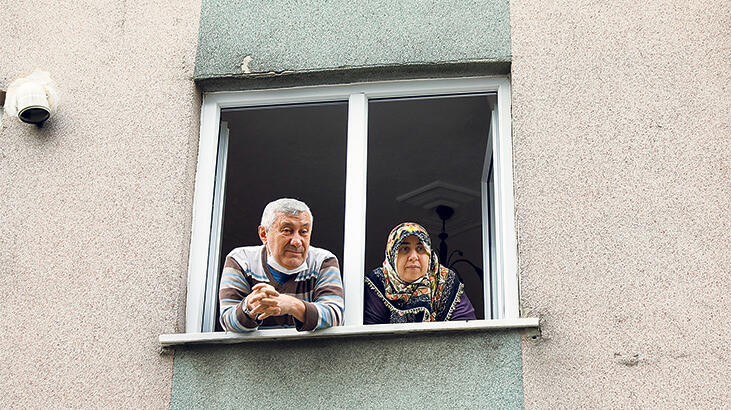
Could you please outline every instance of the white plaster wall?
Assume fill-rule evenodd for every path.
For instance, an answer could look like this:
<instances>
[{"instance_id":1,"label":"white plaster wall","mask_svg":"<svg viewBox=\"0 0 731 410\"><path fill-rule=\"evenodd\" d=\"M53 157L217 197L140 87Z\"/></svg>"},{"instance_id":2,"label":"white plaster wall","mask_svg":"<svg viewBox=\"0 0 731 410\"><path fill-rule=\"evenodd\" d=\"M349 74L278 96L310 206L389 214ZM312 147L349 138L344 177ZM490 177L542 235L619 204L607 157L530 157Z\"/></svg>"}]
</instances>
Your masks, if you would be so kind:
<instances>
[{"instance_id":1,"label":"white plaster wall","mask_svg":"<svg viewBox=\"0 0 731 410\"><path fill-rule=\"evenodd\" d=\"M172 356L158 353L157 335L182 330L194 168L197 145L198 98L192 79L201 1L155 1L133 0L84 1L0 1L0 85L7 86L11 80L36 68L48 70L59 85L63 101L57 116L40 130L5 116L0 131L0 293L1 297L0 408L23 407L159 408L168 406L172 373Z\"/></svg>"},{"instance_id":2,"label":"white plaster wall","mask_svg":"<svg viewBox=\"0 0 731 410\"><path fill-rule=\"evenodd\" d=\"M526 408L587 407L728 408L731 389L728 340L730 235L729 206L729 131L731 63L731 4L727 1L621 1L617 2L512 0L511 5L513 110L516 198L523 310L542 319L542 339L523 341L524 393Z\"/></svg>"}]
</instances>

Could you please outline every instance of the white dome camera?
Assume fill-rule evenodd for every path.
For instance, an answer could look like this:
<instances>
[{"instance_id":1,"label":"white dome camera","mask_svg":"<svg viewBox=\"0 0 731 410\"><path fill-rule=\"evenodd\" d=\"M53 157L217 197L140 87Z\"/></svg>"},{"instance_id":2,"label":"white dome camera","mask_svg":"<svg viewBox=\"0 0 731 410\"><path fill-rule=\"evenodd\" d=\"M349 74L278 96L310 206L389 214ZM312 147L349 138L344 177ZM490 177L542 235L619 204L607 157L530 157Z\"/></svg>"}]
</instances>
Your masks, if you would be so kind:
<instances>
[{"instance_id":1,"label":"white dome camera","mask_svg":"<svg viewBox=\"0 0 731 410\"><path fill-rule=\"evenodd\" d=\"M27 76L15 80L9 86L7 92L4 106L9 115L16 116L23 122L33 124L40 126L55 113L59 102L58 92L55 85L48 72L37 70Z\"/></svg>"}]
</instances>

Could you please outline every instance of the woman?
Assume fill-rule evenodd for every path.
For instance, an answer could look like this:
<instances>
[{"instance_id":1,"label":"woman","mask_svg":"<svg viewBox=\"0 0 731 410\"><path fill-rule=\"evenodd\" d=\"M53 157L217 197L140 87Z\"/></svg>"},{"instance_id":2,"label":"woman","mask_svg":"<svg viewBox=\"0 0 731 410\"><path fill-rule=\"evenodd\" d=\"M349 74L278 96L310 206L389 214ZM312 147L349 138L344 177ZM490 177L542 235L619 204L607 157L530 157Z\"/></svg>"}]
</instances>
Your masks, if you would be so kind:
<instances>
[{"instance_id":1,"label":"woman","mask_svg":"<svg viewBox=\"0 0 731 410\"><path fill-rule=\"evenodd\" d=\"M466 320L476 320L474 309L464 291L464 287L454 272L439 264L436 254L431 248L431 242L427 231L417 223L406 222L395 227L389 235L383 265L365 275L364 324L371 324Z\"/></svg>"}]
</instances>

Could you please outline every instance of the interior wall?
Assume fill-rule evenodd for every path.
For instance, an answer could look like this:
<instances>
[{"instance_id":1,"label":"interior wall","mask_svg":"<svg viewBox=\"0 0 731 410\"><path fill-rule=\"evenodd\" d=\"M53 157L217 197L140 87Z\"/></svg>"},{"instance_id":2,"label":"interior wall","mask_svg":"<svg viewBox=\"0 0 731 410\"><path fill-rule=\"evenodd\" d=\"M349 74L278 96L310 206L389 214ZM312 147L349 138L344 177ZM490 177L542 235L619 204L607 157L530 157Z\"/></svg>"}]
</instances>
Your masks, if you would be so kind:
<instances>
[{"instance_id":1,"label":"interior wall","mask_svg":"<svg viewBox=\"0 0 731 410\"><path fill-rule=\"evenodd\" d=\"M481 181L486 158L490 112L489 100L493 95L459 96L372 100L369 105L368 167L365 262L366 271L382 265L387 234L397 224L406 221L421 223L431 234L433 247L438 250L440 241L438 236L443 224L433 209L439 204L453 206L454 214L446 223L450 261L462 260L454 268L465 284L465 290L479 318L484 318L482 278L471 262L481 269L483 261ZM347 122L347 102L227 109L220 114L229 131L221 253L218 272L229 252L236 247L261 244L256 231L264 207L269 201L284 196L301 199L309 205L317 221L312 244L329 250L335 254L344 269L343 248ZM437 182L444 185L416 195L419 190ZM463 257L452 253L457 250L462 251ZM439 260L446 266L448 260Z\"/></svg>"},{"instance_id":2,"label":"interior wall","mask_svg":"<svg viewBox=\"0 0 731 410\"><path fill-rule=\"evenodd\" d=\"M684 1L620 2L512 0L511 5L513 143L514 147L516 211L519 240L521 300L524 316L541 316L542 339L522 341L525 407L723 408L730 402L728 330L729 295L729 134L731 51L731 4L727 1Z\"/></svg>"},{"instance_id":3,"label":"interior wall","mask_svg":"<svg viewBox=\"0 0 731 410\"><path fill-rule=\"evenodd\" d=\"M57 83L62 97L58 113L40 129L4 115L0 132L0 291L2 302L0 365L0 407L5 408L163 408L169 406L172 372L172 354L159 354L158 335L182 331L199 111L200 104L192 79L200 8L200 1L26 1L1 3L0 84L4 89L12 80L38 68L49 71Z\"/></svg>"},{"instance_id":4,"label":"interior wall","mask_svg":"<svg viewBox=\"0 0 731 410\"><path fill-rule=\"evenodd\" d=\"M334 102L323 104L307 104L251 109L234 109L224 111L220 118L228 123L229 137L225 203L220 267L228 254L235 247L261 245L257 229L260 223L263 210L268 203L281 197L290 197L306 202L314 217L311 245L329 250L335 254L342 268L343 258L343 248L347 123L347 102Z\"/></svg>"},{"instance_id":5,"label":"interior wall","mask_svg":"<svg viewBox=\"0 0 731 410\"><path fill-rule=\"evenodd\" d=\"M459 96L371 100L368 111L368 161L365 260L366 272L383 265L387 239L391 230L400 223L408 221L419 223L429 232L433 249L439 253L442 222L434 209L439 205L451 206L454 213L446 222L448 257L439 259L440 264L454 269L465 285L465 293L475 309L477 318L484 319L483 286L479 272L465 261L473 262L479 269L483 269L482 206L488 203L481 198L481 183L485 163L491 160L487 155L490 112L489 97L485 95ZM460 259L464 260L453 267L450 263ZM453 253L458 250L463 252L462 258Z\"/></svg>"}]
</instances>

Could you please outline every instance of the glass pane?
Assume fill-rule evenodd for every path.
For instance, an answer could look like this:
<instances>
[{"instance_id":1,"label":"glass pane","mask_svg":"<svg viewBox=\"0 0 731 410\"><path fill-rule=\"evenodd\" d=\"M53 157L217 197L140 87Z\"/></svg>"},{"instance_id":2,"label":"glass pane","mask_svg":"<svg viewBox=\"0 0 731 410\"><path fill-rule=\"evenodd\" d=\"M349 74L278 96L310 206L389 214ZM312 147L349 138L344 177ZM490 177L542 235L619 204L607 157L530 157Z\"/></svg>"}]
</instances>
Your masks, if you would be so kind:
<instances>
[{"instance_id":1,"label":"glass pane","mask_svg":"<svg viewBox=\"0 0 731 410\"><path fill-rule=\"evenodd\" d=\"M486 158L490 113L490 100L492 95L479 95L373 100L369 104L367 215L366 242L366 269L374 269L382 264L387 236L393 227L404 221L413 221L422 225L430 232L433 247L439 252L442 247L441 263L455 271L465 285L465 290L475 309L478 320L484 318L482 277L489 280L483 267L483 251L489 253L489 247L482 243L482 211L487 205L481 198L481 183L487 180L487 175L483 175L489 167L490 158ZM444 221L436 211L440 205L443 212Z\"/></svg>"},{"instance_id":2,"label":"glass pane","mask_svg":"<svg viewBox=\"0 0 731 410\"><path fill-rule=\"evenodd\" d=\"M314 216L311 245L327 249L335 254L342 265L345 187L347 116L347 102L335 102L221 110L221 121L228 122L229 134L221 250L221 257L217 271L219 275L226 256L235 247L261 244L257 231L263 209L268 202L283 197L297 198L308 204ZM217 319L216 330L221 330Z\"/></svg>"}]
</instances>

